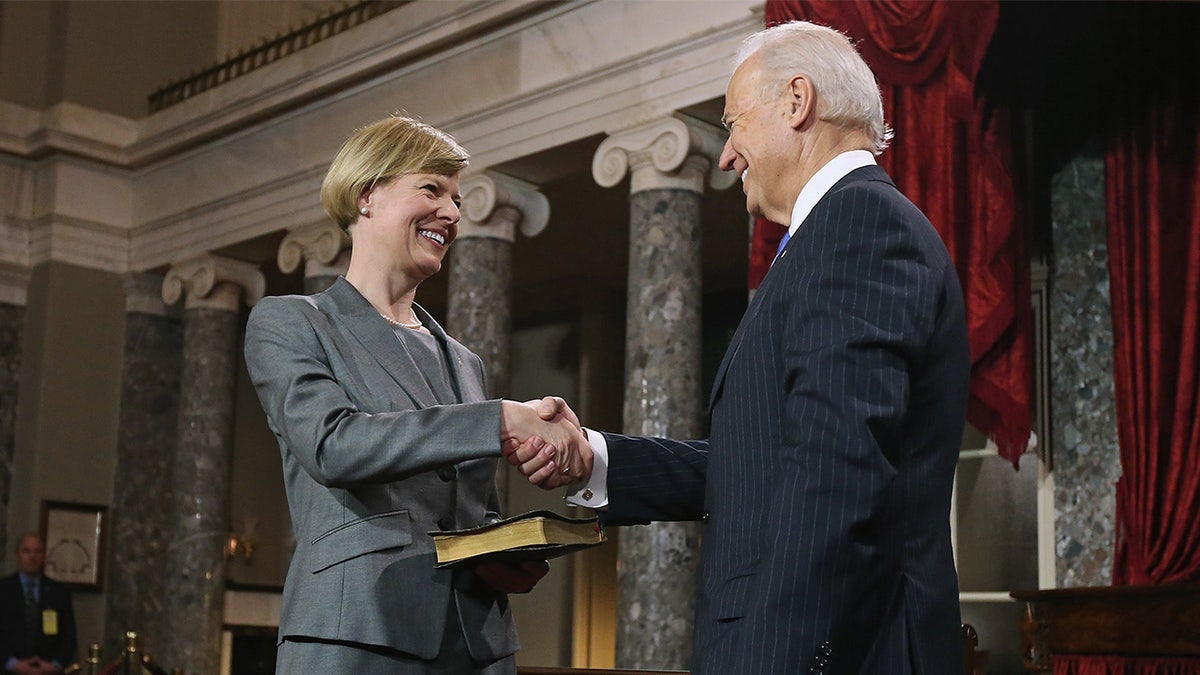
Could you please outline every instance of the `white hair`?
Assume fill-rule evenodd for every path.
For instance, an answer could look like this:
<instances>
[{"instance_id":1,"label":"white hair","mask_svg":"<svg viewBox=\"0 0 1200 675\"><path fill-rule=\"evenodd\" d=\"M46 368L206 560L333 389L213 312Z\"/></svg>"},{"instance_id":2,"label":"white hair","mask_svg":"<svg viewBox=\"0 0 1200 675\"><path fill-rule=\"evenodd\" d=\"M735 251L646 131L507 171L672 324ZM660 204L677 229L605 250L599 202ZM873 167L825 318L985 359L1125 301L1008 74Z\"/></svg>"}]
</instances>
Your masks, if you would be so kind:
<instances>
[{"instance_id":1,"label":"white hair","mask_svg":"<svg viewBox=\"0 0 1200 675\"><path fill-rule=\"evenodd\" d=\"M759 73L763 89L759 93L760 101L779 95L790 78L797 74L807 75L817 93L817 118L841 127L859 130L867 134L872 144L872 152L878 156L887 146L894 133L884 123L882 99L877 82L872 72L847 36L831 28L803 21L794 21L777 25L755 33L744 40L737 53L735 66L739 66L753 55L760 54Z\"/></svg>"}]
</instances>

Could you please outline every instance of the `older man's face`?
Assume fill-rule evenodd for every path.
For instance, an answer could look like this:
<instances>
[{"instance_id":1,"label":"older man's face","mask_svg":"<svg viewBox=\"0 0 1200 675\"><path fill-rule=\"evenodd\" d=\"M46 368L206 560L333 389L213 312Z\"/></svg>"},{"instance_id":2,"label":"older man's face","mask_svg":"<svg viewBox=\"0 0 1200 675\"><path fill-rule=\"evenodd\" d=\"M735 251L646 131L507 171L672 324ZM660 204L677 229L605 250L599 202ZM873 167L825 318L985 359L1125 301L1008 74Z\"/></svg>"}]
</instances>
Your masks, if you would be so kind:
<instances>
[{"instance_id":1,"label":"older man's face","mask_svg":"<svg viewBox=\"0 0 1200 675\"><path fill-rule=\"evenodd\" d=\"M17 549L17 561L19 571L27 575L40 574L45 561L45 548L40 538L33 536L25 536L19 543Z\"/></svg>"},{"instance_id":2,"label":"older man's face","mask_svg":"<svg viewBox=\"0 0 1200 675\"><path fill-rule=\"evenodd\" d=\"M720 168L737 172L741 178L747 209L752 215L765 217L785 225L790 219L791 205L785 188L785 178L794 168L789 165L789 147L795 143L786 116L787 109L782 95L764 100L761 96L760 58L756 53L742 63L733 74L727 88L723 121L730 133L720 159Z\"/></svg>"}]
</instances>

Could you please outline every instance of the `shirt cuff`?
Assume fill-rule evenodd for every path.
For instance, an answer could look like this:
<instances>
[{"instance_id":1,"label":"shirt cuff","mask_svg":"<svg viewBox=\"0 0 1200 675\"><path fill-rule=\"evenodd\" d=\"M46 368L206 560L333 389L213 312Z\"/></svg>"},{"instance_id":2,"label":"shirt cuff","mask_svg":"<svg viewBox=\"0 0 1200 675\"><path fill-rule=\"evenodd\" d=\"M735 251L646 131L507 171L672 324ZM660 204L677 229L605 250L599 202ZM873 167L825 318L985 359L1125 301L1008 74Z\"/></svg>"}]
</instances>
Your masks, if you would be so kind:
<instances>
[{"instance_id":1,"label":"shirt cuff","mask_svg":"<svg viewBox=\"0 0 1200 675\"><path fill-rule=\"evenodd\" d=\"M591 474L588 481L581 487L576 488L573 492L569 491L565 497L567 503L571 505L597 509L606 507L608 503L607 490L607 470L608 462L607 445L604 437L601 433L585 428L588 440L593 452L593 465Z\"/></svg>"}]
</instances>

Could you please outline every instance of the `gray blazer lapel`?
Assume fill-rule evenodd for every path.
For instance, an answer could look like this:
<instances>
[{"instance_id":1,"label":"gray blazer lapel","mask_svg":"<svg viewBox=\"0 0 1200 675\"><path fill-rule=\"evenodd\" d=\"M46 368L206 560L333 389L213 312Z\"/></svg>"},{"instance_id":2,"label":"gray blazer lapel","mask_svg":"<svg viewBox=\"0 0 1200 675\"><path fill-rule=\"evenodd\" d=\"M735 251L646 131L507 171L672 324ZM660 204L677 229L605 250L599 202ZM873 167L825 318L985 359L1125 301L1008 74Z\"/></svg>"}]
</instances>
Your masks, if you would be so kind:
<instances>
[{"instance_id":1,"label":"gray blazer lapel","mask_svg":"<svg viewBox=\"0 0 1200 675\"><path fill-rule=\"evenodd\" d=\"M437 338L444 357L449 365L448 369L451 379L450 383L457 401L464 402L463 375L462 370L464 366L461 356L451 347L451 339L444 330L423 307L414 302L413 306L414 312L430 332Z\"/></svg>"},{"instance_id":2,"label":"gray blazer lapel","mask_svg":"<svg viewBox=\"0 0 1200 675\"><path fill-rule=\"evenodd\" d=\"M323 308L330 317L363 345L366 350L406 393L422 408L436 406L437 402L435 395L425 380L419 374L419 368L409 353L404 349L392 328L379 314L377 310L343 277L339 277L328 290L318 298L318 307L326 300L332 304L332 308Z\"/></svg>"}]
</instances>

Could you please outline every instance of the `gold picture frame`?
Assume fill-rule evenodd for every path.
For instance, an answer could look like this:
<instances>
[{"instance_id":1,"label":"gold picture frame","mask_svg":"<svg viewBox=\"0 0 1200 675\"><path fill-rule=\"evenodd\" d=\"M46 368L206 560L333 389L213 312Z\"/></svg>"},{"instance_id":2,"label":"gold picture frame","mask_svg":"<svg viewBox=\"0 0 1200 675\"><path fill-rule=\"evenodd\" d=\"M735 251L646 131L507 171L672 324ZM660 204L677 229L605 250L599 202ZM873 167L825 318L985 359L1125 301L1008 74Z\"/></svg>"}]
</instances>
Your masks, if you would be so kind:
<instances>
[{"instance_id":1,"label":"gold picture frame","mask_svg":"<svg viewBox=\"0 0 1200 675\"><path fill-rule=\"evenodd\" d=\"M44 500L41 517L41 533L45 542L46 552L45 575L75 590L99 592L103 585L104 550L107 521L107 506Z\"/></svg>"}]
</instances>

